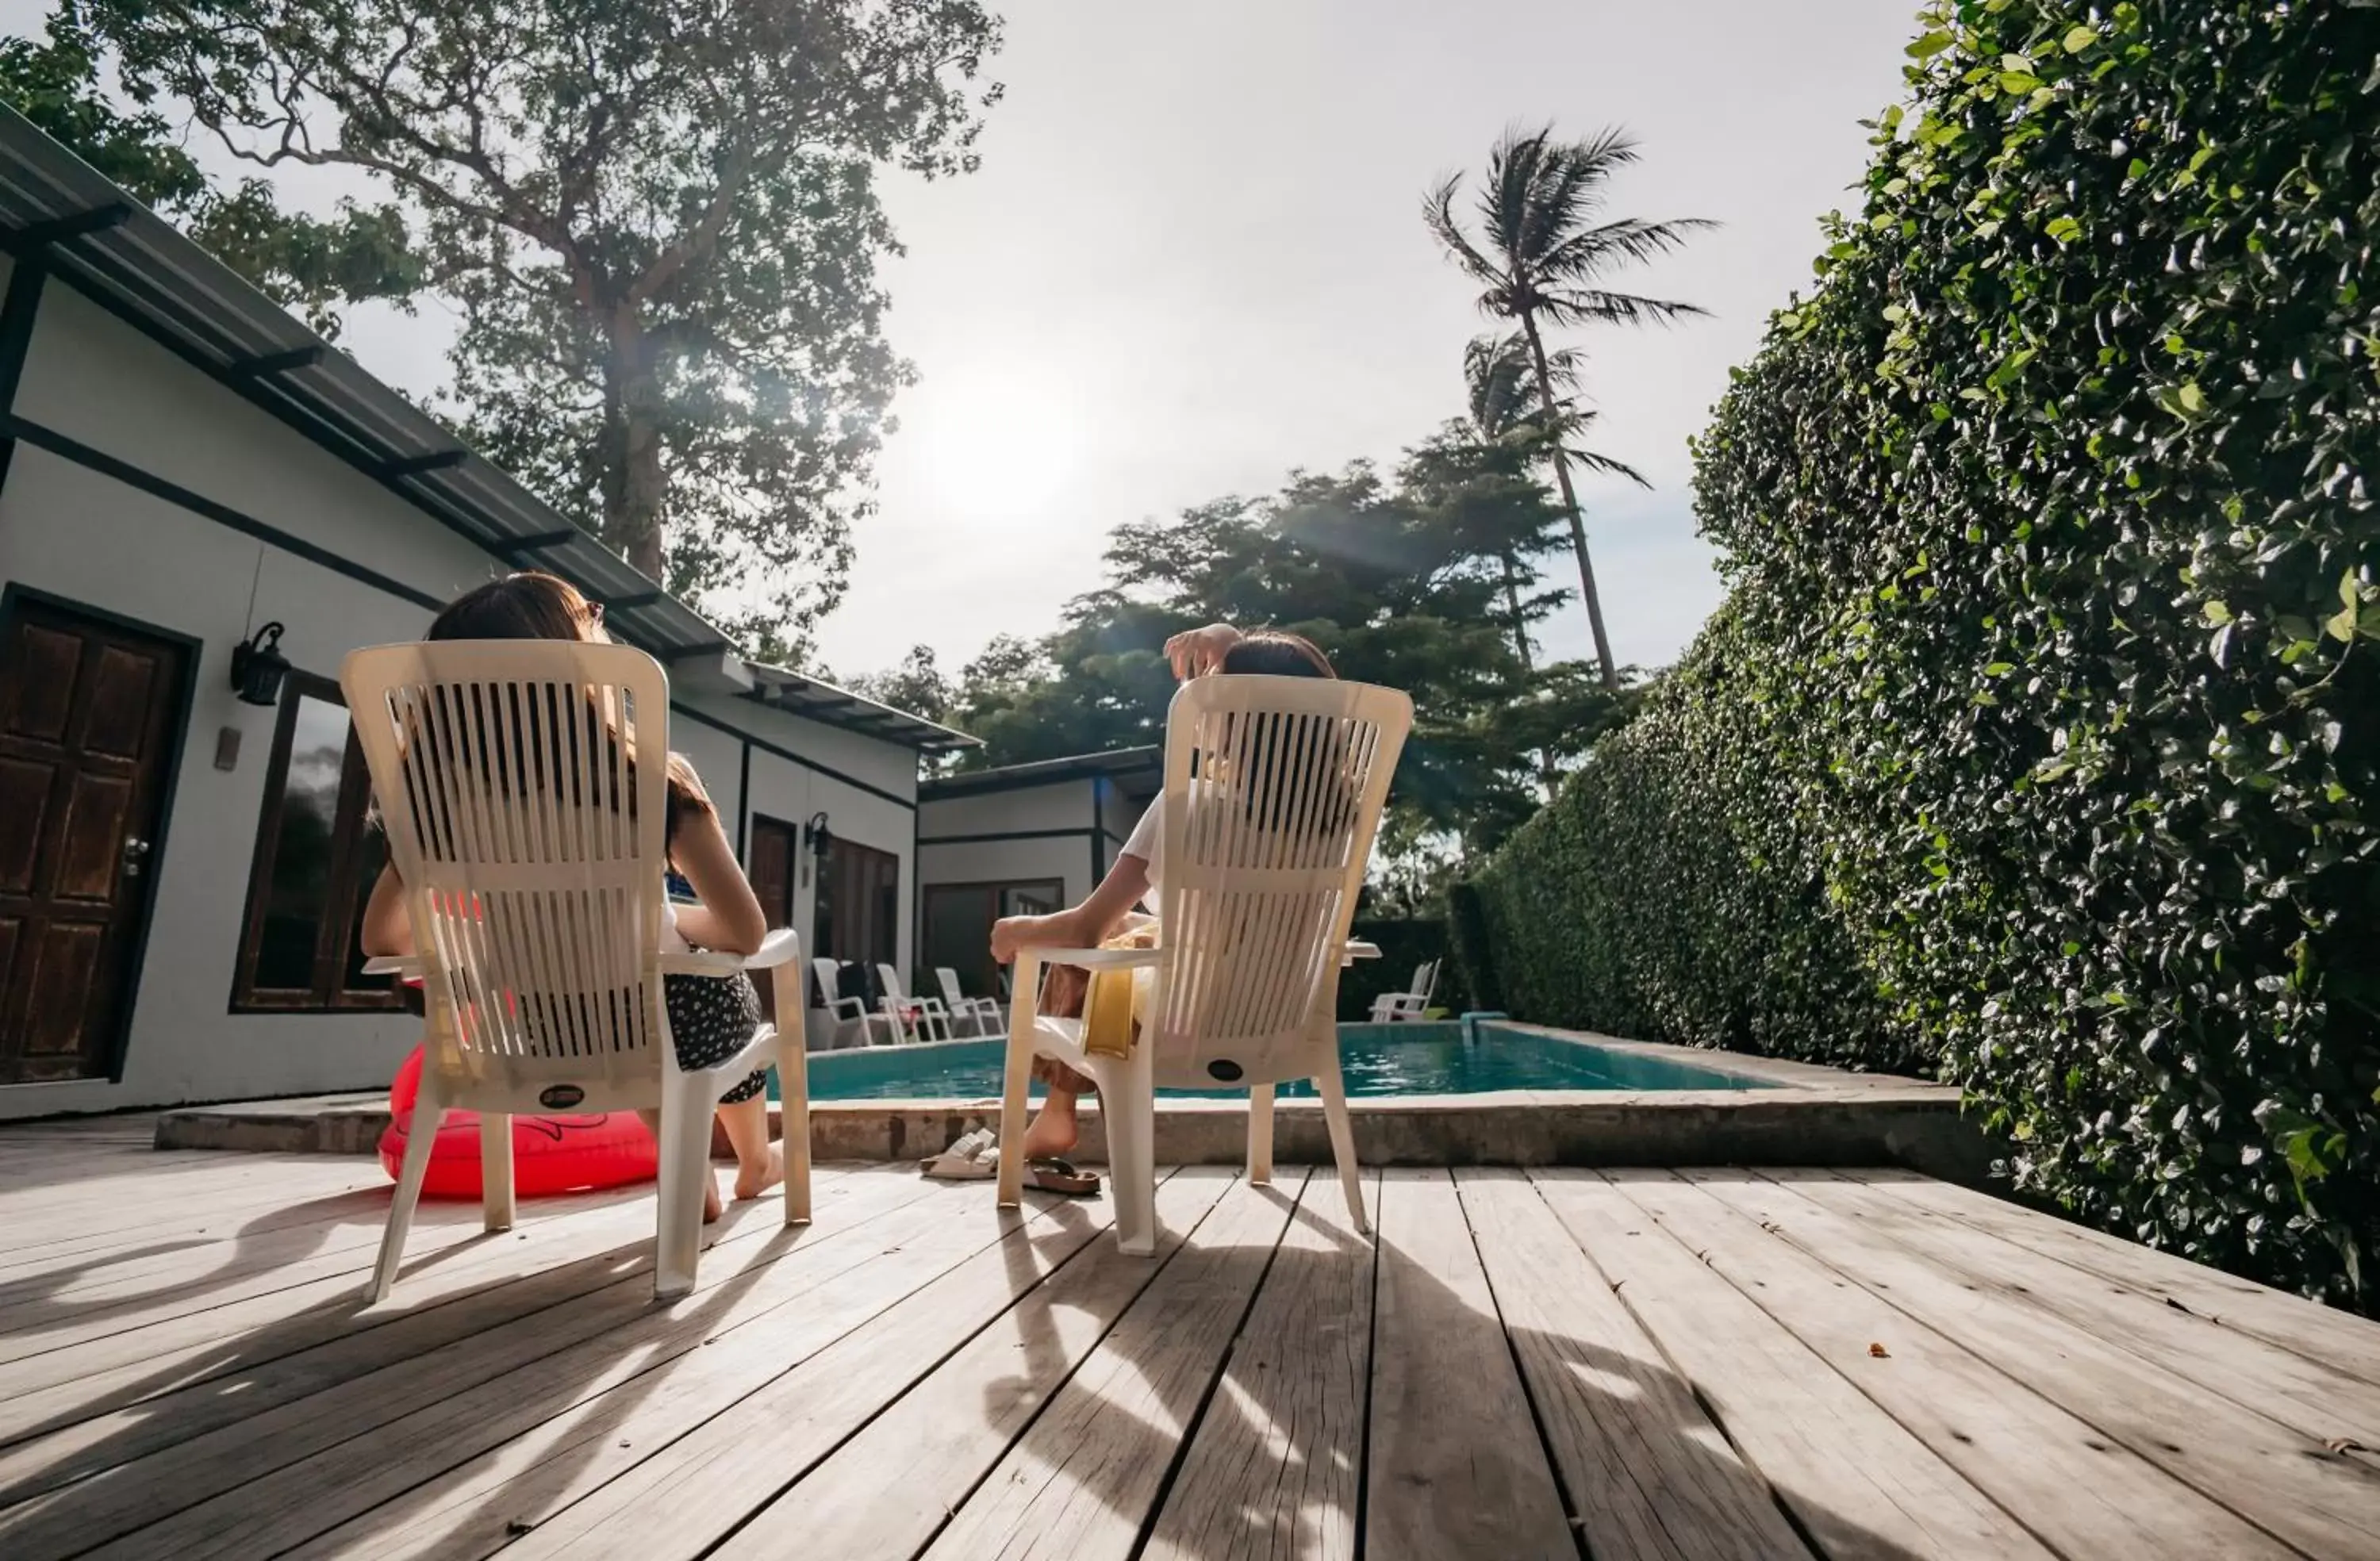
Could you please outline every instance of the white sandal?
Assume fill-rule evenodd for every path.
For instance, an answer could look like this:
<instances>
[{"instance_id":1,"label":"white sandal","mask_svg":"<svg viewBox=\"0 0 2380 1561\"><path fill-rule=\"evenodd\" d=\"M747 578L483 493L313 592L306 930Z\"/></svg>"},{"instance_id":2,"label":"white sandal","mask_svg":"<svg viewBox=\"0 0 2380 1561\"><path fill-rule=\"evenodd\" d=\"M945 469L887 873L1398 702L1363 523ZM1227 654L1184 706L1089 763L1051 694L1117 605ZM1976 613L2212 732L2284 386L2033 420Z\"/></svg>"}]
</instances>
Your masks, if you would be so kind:
<instances>
[{"instance_id":1,"label":"white sandal","mask_svg":"<svg viewBox=\"0 0 2380 1561\"><path fill-rule=\"evenodd\" d=\"M941 1154L921 1162L924 1175L937 1179L961 1180L991 1179L997 1175L999 1160L996 1136L990 1130L979 1128L962 1136Z\"/></svg>"}]
</instances>

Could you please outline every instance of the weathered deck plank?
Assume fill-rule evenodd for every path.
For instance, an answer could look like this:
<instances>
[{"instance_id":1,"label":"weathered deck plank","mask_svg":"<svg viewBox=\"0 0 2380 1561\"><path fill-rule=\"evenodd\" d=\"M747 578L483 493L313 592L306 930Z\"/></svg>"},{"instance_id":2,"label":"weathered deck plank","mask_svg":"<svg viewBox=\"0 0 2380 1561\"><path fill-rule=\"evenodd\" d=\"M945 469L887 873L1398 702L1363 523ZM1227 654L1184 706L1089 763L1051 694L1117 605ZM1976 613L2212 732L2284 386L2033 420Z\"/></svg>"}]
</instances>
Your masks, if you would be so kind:
<instances>
[{"instance_id":1,"label":"weathered deck plank","mask_svg":"<svg viewBox=\"0 0 2380 1561\"><path fill-rule=\"evenodd\" d=\"M1532 1172L1543 1198L1632 1313L1713 1410L1732 1442L1767 1480L1831 1561L1901 1561L1907 1557L1988 1556L2044 1561L2052 1554L2022 1525L1821 1357L1599 1175L1584 1170Z\"/></svg>"},{"instance_id":2,"label":"weathered deck plank","mask_svg":"<svg viewBox=\"0 0 2380 1561\"><path fill-rule=\"evenodd\" d=\"M2092 1426L2096 1433L2201 1492L2219 1492L2233 1512L2310 1555L2352 1555L2380 1534L2380 1474L2281 1422L2192 1386L2020 1296L1965 1280L1774 1180L1690 1171L1696 1184L1806 1252L1820 1252L1830 1268L1889 1301L1903 1315L1930 1327Z\"/></svg>"},{"instance_id":3,"label":"weathered deck plank","mask_svg":"<svg viewBox=\"0 0 2380 1561\"><path fill-rule=\"evenodd\" d=\"M1381 1183L1365 1554L1376 1561L1435 1561L1448 1556L1492 1555L1514 1561L1574 1561L1579 1552L1454 1187L1445 1171L1390 1170Z\"/></svg>"},{"instance_id":4,"label":"weathered deck plank","mask_svg":"<svg viewBox=\"0 0 2380 1561\"><path fill-rule=\"evenodd\" d=\"M1289 1221L1302 1178L1285 1175L1272 1187L1233 1182L1214 1212L1189 1232L1184 1242L954 1516L924 1555L936 1561L970 1561L993 1555L1019 1561L1122 1561L1131 1555L1180 1442L1189 1433Z\"/></svg>"},{"instance_id":5,"label":"weathered deck plank","mask_svg":"<svg viewBox=\"0 0 2380 1561\"><path fill-rule=\"evenodd\" d=\"M873 1561L884 1555L911 1556L924 1548L1005 1456L1028 1426L1229 1189L1231 1179L1210 1168L1181 1172L1159 1189L1159 1261L1126 1256L1105 1236L1096 1237L846 1442L749 1520L712 1555L721 1561L782 1556L807 1561ZM763 1422L753 1434L784 1440L781 1429Z\"/></svg>"},{"instance_id":6,"label":"weathered deck plank","mask_svg":"<svg viewBox=\"0 0 2380 1561\"><path fill-rule=\"evenodd\" d=\"M2380 1451L2380 1386L2325 1370L2299 1354L2165 1304L2161 1301L1963 1225L1912 1208L1888 1192L1833 1176L1786 1169L1762 1173L1831 1212L1861 1220L1916 1258L1934 1260L1946 1273L1997 1294L2015 1297L2180 1378L2271 1418L2325 1446L2340 1440Z\"/></svg>"},{"instance_id":7,"label":"weathered deck plank","mask_svg":"<svg viewBox=\"0 0 2380 1561\"><path fill-rule=\"evenodd\" d=\"M1888 1190L1900 1204L1937 1213L2207 1320L2299 1353L2331 1373L2380 1386L2380 1325L2194 1262L2058 1218L2046 1217L2001 1199L1902 1170L1859 1170L1841 1173L1852 1180Z\"/></svg>"},{"instance_id":8,"label":"weathered deck plank","mask_svg":"<svg viewBox=\"0 0 2380 1561\"><path fill-rule=\"evenodd\" d=\"M1210 1407L1196 1429L1145 1551L1146 1561L1259 1561L1285 1557L1354 1561L1359 1504L1375 1273L1374 1245L1357 1231L1333 1173L1311 1175ZM1378 1180L1366 1183L1367 1204L1377 1218Z\"/></svg>"},{"instance_id":9,"label":"weathered deck plank","mask_svg":"<svg viewBox=\"0 0 2380 1561\"><path fill-rule=\"evenodd\" d=\"M2156 1556L2217 1561L2289 1556L2289 1548L1953 1341L1901 1312L1713 1195L1718 1187L1697 1185L1665 1172L1613 1169L1607 1177L1636 1204L2002 1507L2022 1518L2045 1542L2071 1557ZM1718 1173L1748 1181L1746 1173Z\"/></svg>"},{"instance_id":10,"label":"weathered deck plank","mask_svg":"<svg viewBox=\"0 0 2380 1561\"><path fill-rule=\"evenodd\" d=\"M650 1192L532 1204L516 1231L483 1239L468 1206L428 1212L392 1302L356 1309L387 1192L371 1161L146 1151L142 1122L64 1130L0 1127L0 1555L60 1555L802 1556L1148 1555L1157 1561L1609 1555L1888 1561L1915 1556L2374 1556L2380 1468L2324 1441L2367 1442L2380 1415L2380 1326L1925 1179L1896 1172L1388 1172L1377 1180L1378 1240L1357 1238L1327 1173L1256 1191L1220 1170L1183 1172L1160 1189L1168 1244L1155 1264L1116 1251L1104 1207L1039 1200L1027 1217L995 1216L987 1187L927 1183L905 1168L821 1169L818 1223L789 1234L764 1209L730 1216L686 1301L650 1303Z\"/></svg>"},{"instance_id":11,"label":"weathered deck plank","mask_svg":"<svg viewBox=\"0 0 2380 1561\"><path fill-rule=\"evenodd\" d=\"M1490 1286L1590 1555L1623 1555L1653 1561L1779 1561L1809 1554L1775 1504L1766 1481L1749 1468L1695 1399L1691 1386L1673 1370L1527 1180L1518 1171L1458 1171L1459 1195Z\"/></svg>"}]
</instances>

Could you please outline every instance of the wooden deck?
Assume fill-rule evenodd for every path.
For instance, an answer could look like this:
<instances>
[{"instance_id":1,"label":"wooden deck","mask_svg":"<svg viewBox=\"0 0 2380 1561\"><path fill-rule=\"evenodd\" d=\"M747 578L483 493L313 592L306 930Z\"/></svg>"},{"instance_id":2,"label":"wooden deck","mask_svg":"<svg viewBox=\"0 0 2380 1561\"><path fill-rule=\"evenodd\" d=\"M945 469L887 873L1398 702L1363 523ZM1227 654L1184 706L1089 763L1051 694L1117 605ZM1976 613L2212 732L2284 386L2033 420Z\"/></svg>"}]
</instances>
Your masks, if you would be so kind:
<instances>
[{"instance_id":1,"label":"wooden deck","mask_svg":"<svg viewBox=\"0 0 2380 1561\"><path fill-rule=\"evenodd\" d=\"M1047 1203L1002 1218L986 1184L938 1185L897 1168L821 1168L813 1228L783 1232L770 1204L731 1212L686 1301L650 1302L647 1195L528 1202L516 1231L482 1236L474 1208L426 1205L393 1301L356 1310L388 1191L370 1160L151 1152L146 1121L105 1120L0 1131L0 1557L450 1556L932 1558L1499 1557L2380 1557L2380 1327L1907 1173L1390 1171L1369 1180L1378 1240L1355 1236L1332 1178L1286 1170L1269 1190L1196 1168L1164 1180L1160 1261L1121 1257L1101 1204Z\"/></svg>"}]
</instances>

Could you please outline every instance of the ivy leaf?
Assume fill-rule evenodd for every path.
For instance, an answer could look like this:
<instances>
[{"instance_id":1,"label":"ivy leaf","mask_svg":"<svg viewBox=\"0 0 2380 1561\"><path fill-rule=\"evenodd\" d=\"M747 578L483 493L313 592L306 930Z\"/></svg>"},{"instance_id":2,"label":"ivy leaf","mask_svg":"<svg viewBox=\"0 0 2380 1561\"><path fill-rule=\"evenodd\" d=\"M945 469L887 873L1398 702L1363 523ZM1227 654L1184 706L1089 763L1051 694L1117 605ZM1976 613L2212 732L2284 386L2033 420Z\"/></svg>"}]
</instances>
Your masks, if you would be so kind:
<instances>
[{"instance_id":1,"label":"ivy leaf","mask_svg":"<svg viewBox=\"0 0 2380 1561\"><path fill-rule=\"evenodd\" d=\"M2095 30L2085 24L2078 23L2068 30L2061 41L2061 46L2068 54L2076 54L2085 52L2097 41L2098 36Z\"/></svg>"},{"instance_id":2,"label":"ivy leaf","mask_svg":"<svg viewBox=\"0 0 2380 1561\"><path fill-rule=\"evenodd\" d=\"M2082 235L2082 224L2070 215L2062 215L2048 223L2045 229L2046 235L2062 244L2070 243Z\"/></svg>"}]
</instances>

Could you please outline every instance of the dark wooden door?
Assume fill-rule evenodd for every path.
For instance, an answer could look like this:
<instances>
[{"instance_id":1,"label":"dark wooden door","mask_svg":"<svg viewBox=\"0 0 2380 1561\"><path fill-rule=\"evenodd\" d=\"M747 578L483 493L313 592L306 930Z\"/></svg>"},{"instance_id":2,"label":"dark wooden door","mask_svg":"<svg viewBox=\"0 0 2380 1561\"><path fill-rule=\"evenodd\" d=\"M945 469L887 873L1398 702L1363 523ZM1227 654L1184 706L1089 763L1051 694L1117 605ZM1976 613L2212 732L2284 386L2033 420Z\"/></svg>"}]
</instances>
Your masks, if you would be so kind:
<instances>
[{"instance_id":1,"label":"dark wooden door","mask_svg":"<svg viewBox=\"0 0 2380 1561\"><path fill-rule=\"evenodd\" d=\"M747 876L771 930L794 926L796 831L793 824L756 815L750 819L747 857ZM761 1005L771 1023L775 1023L773 980L765 976L758 979Z\"/></svg>"},{"instance_id":2,"label":"dark wooden door","mask_svg":"<svg viewBox=\"0 0 2380 1561\"><path fill-rule=\"evenodd\" d=\"M0 1084L107 1076L139 972L134 966L184 679L187 648L44 603L19 599L0 629Z\"/></svg>"}]
</instances>

